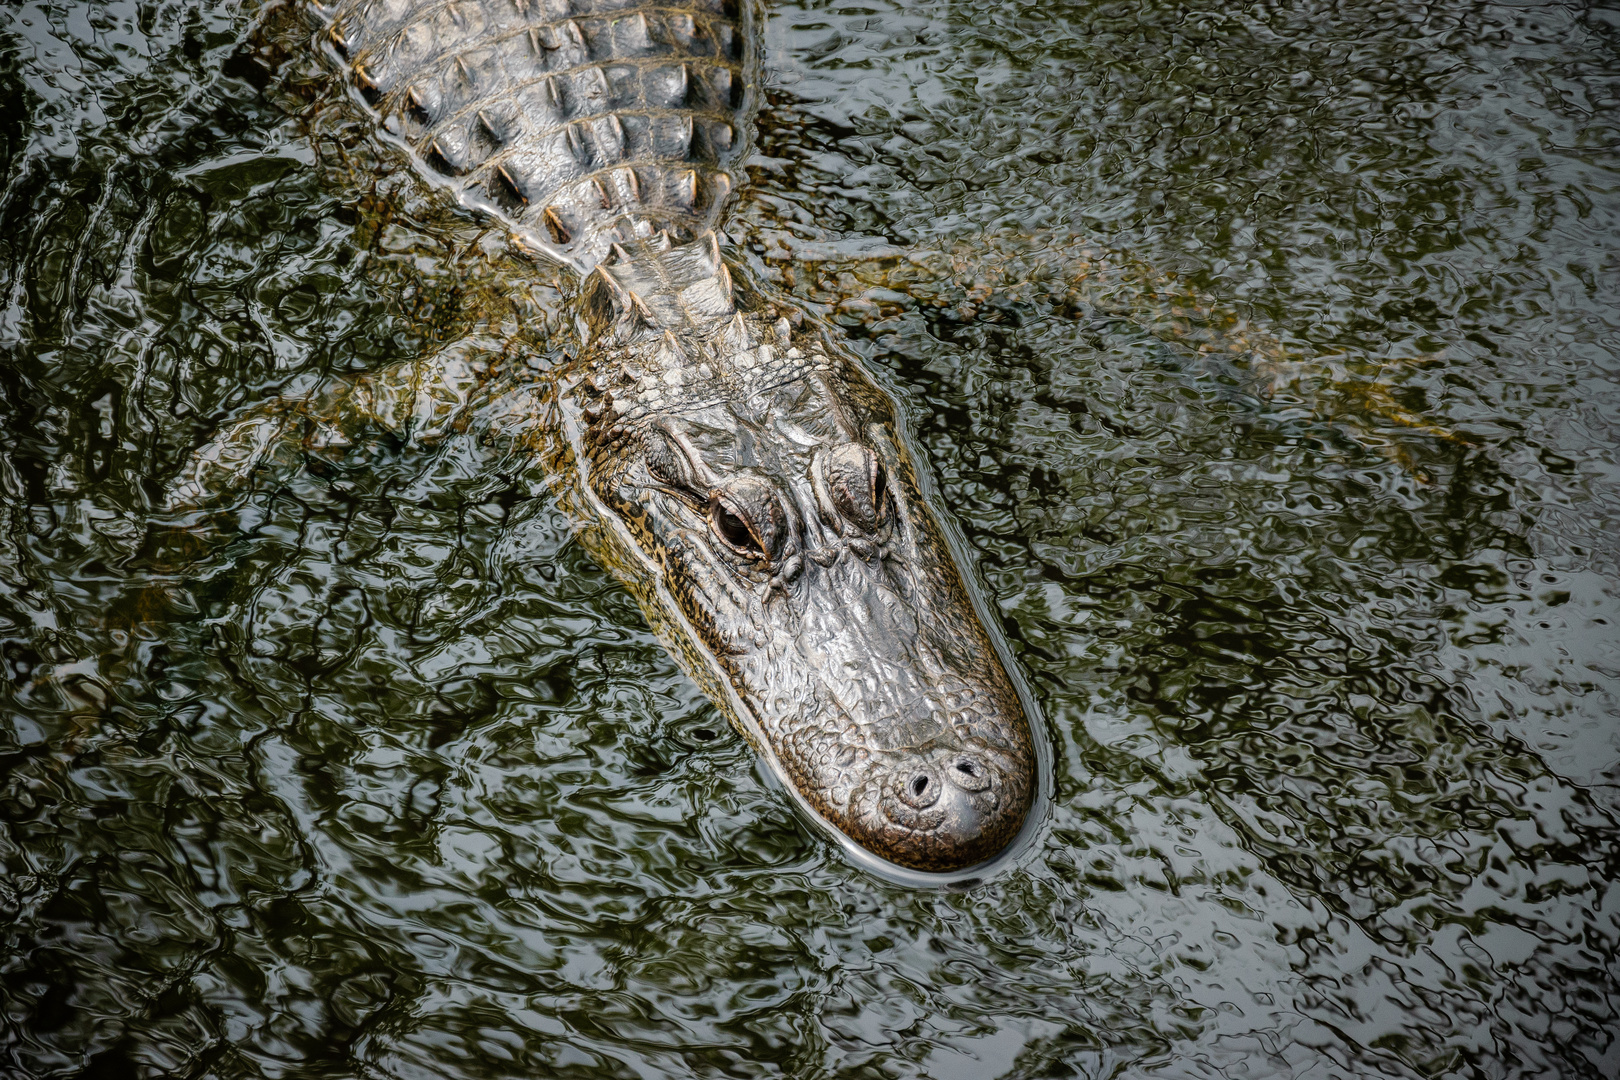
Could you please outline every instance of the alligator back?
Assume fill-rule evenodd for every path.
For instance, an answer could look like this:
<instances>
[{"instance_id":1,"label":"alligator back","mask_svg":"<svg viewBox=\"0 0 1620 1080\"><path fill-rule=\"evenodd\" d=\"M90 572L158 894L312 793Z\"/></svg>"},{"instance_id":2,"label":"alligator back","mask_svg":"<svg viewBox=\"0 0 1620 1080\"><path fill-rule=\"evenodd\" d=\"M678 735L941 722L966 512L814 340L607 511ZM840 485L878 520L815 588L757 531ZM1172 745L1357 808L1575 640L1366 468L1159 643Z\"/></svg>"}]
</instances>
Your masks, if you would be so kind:
<instances>
[{"instance_id":1,"label":"alligator back","mask_svg":"<svg viewBox=\"0 0 1620 1080\"><path fill-rule=\"evenodd\" d=\"M585 271L599 262L613 244L666 230L678 239L700 235L718 224L751 132L756 63L755 14L744 0L342 0L330 11L329 37L356 88L427 174L449 187L460 203L500 218L526 246Z\"/></svg>"}]
</instances>

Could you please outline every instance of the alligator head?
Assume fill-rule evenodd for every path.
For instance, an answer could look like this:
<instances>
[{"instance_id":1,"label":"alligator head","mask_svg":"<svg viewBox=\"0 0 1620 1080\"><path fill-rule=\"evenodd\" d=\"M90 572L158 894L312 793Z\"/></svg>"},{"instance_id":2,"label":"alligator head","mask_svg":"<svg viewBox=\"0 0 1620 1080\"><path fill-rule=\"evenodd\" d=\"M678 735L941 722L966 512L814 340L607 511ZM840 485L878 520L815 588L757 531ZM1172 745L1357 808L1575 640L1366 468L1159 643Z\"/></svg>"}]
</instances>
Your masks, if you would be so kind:
<instances>
[{"instance_id":1,"label":"alligator head","mask_svg":"<svg viewBox=\"0 0 1620 1080\"><path fill-rule=\"evenodd\" d=\"M909 868L943 872L995 856L1020 829L1032 801L1036 773L1030 730L1014 689L974 608L948 545L920 489L890 401L853 356L822 332L796 333L785 319L737 311L729 276L710 240L671 249L646 250L599 269L586 290L586 307L598 332L562 409L598 534L617 539L597 546L636 589L653 624L687 668L816 815L874 854Z\"/></svg>"}]
</instances>

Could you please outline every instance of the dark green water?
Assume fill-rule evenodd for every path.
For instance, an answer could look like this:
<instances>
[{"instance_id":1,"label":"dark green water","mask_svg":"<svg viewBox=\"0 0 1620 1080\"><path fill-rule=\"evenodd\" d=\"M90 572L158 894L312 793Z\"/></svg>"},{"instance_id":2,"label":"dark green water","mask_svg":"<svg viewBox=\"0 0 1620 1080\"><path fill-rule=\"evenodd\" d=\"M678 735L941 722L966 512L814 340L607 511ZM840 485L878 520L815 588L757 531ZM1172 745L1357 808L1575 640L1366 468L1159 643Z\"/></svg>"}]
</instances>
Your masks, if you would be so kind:
<instances>
[{"instance_id":1,"label":"dark green water","mask_svg":"<svg viewBox=\"0 0 1620 1080\"><path fill-rule=\"evenodd\" d=\"M1020 865L970 891L908 891L861 872L801 823L652 639L633 603L578 551L523 460L469 429L427 446L383 438L272 469L216 513L168 514L162 492L189 452L243 405L484 334L544 303L474 224L441 213L322 83L277 10L150 3L8 5L0 19L0 982L0 1075L24 1077L1617 1077L1620 1058L1620 18L1592 7L1521 3L895 3L773 5L767 27L771 103L734 232L758 253L972 243L973 236L1089 235L1263 326L1306 364L1299 384L1259 401L1244 366L1183 364L1143 318L995 304L975 318L924 314L880 291L847 308L856 339L900 392L1048 724L1056 781L1048 819ZM1468 444L1403 425L1352 390L1372 376L1404 410Z\"/></svg>"}]
</instances>

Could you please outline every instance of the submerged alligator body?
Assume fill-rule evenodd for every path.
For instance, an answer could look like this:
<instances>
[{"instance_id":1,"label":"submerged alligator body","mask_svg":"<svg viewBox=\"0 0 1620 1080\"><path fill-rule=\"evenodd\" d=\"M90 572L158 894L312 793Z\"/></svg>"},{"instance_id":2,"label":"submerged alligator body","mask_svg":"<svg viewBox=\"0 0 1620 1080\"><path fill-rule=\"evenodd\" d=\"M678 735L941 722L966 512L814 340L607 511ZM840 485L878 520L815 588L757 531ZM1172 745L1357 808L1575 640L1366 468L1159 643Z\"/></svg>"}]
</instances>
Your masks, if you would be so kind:
<instances>
[{"instance_id":1,"label":"submerged alligator body","mask_svg":"<svg viewBox=\"0 0 1620 1080\"><path fill-rule=\"evenodd\" d=\"M891 402L835 334L729 268L714 236L749 138L758 79L757 13L734 0L347 0L324 12L326 40L386 134L462 204L497 217L519 243L580 273L572 360L547 380L530 443L546 455L560 495L591 551L633 589L658 635L809 811L868 852L912 870L954 871L995 857L1022 828L1034 796L1037 767L1029 722L919 484Z\"/></svg>"}]
</instances>

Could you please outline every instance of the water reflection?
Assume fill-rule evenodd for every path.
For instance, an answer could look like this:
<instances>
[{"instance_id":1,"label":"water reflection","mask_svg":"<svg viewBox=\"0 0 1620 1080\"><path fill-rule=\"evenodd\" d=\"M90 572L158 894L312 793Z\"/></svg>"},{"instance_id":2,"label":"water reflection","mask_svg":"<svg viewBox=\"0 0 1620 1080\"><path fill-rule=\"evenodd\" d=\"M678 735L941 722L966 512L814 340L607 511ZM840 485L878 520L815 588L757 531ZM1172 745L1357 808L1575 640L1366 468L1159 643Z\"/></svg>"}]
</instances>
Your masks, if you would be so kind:
<instances>
[{"instance_id":1,"label":"water reflection","mask_svg":"<svg viewBox=\"0 0 1620 1080\"><path fill-rule=\"evenodd\" d=\"M656 647L629 599L578 553L523 458L471 427L431 446L386 440L268 474L231 506L183 515L161 510L162 485L226 416L268 395L481 335L495 346L548 303L470 223L447 218L322 87L286 15L134 3L10 8L0 42L4 142L0 596L0 833L4 1071L21 1075L986 1075L1607 1076L1616 1074L1617 526L1614 26L1601 12L1529 5L1179 8L1173 5L773 5L767 27L772 99L737 233L770 271L823 269L866 302L838 315L900 392L1051 725L1058 784L1045 845L1023 868L967 893L898 890L847 865L755 773L752 756ZM1248 316L1296 353L1391 367L1391 394L1472 445L1435 438L1371 412L1322 418L1304 395L1264 399L1107 304L933 306L862 283L863 253L1082 231Z\"/></svg>"}]
</instances>

